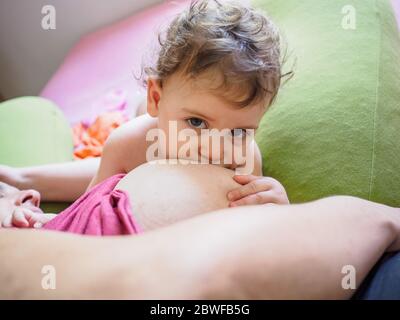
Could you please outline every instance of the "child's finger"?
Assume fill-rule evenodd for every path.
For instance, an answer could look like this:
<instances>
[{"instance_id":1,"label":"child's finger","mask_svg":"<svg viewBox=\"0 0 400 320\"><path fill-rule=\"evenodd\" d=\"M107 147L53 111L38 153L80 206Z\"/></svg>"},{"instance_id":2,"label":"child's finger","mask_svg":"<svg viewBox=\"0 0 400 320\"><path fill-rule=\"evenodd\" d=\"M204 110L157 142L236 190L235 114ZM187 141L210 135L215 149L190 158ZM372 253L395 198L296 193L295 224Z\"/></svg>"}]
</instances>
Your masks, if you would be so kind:
<instances>
[{"instance_id":1,"label":"child's finger","mask_svg":"<svg viewBox=\"0 0 400 320\"><path fill-rule=\"evenodd\" d=\"M51 220L56 216L57 216L56 214L38 213L34 213L37 215L36 220L38 222L42 224L45 224Z\"/></svg>"},{"instance_id":2,"label":"child's finger","mask_svg":"<svg viewBox=\"0 0 400 320\"><path fill-rule=\"evenodd\" d=\"M23 213L25 217L28 222L28 226L31 227L32 227L35 221L35 219L33 217L34 213L30 210L24 208L20 210L23 210Z\"/></svg>"},{"instance_id":3,"label":"child's finger","mask_svg":"<svg viewBox=\"0 0 400 320\"><path fill-rule=\"evenodd\" d=\"M35 222L37 223L34 223L33 228L38 229L42 228L43 227L43 223L39 222Z\"/></svg>"},{"instance_id":4,"label":"child's finger","mask_svg":"<svg viewBox=\"0 0 400 320\"><path fill-rule=\"evenodd\" d=\"M258 193L264 191L271 189L271 186L262 179L256 179L244 185L232 190L228 192L227 197L229 201L235 201L252 194Z\"/></svg>"},{"instance_id":5,"label":"child's finger","mask_svg":"<svg viewBox=\"0 0 400 320\"><path fill-rule=\"evenodd\" d=\"M35 215L37 215L35 219L36 219L36 221L33 225L33 228L42 228L43 226L44 225L51 220L57 215L53 214L46 214L44 213L40 214L36 214L35 212Z\"/></svg>"},{"instance_id":6,"label":"child's finger","mask_svg":"<svg viewBox=\"0 0 400 320\"><path fill-rule=\"evenodd\" d=\"M231 202L229 203L229 207L233 207L247 205L253 205L262 204L273 203L277 204L279 203L279 199L277 198L275 193L271 191L263 191L265 192L260 192L255 194L251 194L236 201Z\"/></svg>"},{"instance_id":7,"label":"child's finger","mask_svg":"<svg viewBox=\"0 0 400 320\"><path fill-rule=\"evenodd\" d=\"M252 175L237 175L233 176L233 178L236 182L243 185L247 184L252 181L260 178L260 177Z\"/></svg>"},{"instance_id":8,"label":"child's finger","mask_svg":"<svg viewBox=\"0 0 400 320\"><path fill-rule=\"evenodd\" d=\"M25 216L24 210L19 208L16 208L12 216L12 225L16 227L21 227L19 228L28 227L29 225L29 223Z\"/></svg>"},{"instance_id":9,"label":"child's finger","mask_svg":"<svg viewBox=\"0 0 400 320\"><path fill-rule=\"evenodd\" d=\"M29 227L33 227L33 226L37 221L37 214L28 209L26 209L24 208L23 210L25 218L27 219Z\"/></svg>"},{"instance_id":10,"label":"child's finger","mask_svg":"<svg viewBox=\"0 0 400 320\"><path fill-rule=\"evenodd\" d=\"M29 217L29 225L32 227L37 228L39 225L39 228L48 222L56 216L57 215L52 214L38 213L27 210L27 214Z\"/></svg>"}]
</instances>

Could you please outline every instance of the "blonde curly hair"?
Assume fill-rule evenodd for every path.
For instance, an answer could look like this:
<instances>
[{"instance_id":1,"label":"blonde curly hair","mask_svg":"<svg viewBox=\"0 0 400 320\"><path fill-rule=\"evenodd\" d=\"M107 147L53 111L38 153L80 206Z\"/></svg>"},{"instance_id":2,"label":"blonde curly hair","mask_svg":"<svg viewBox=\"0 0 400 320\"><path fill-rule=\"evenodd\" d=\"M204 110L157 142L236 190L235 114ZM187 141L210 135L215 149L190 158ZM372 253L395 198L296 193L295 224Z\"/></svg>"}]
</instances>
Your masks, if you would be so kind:
<instances>
[{"instance_id":1,"label":"blonde curly hair","mask_svg":"<svg viewBox=\"0 0 400 320\"><path fill-rule=\"evenodd\" d=\"M248 6L235 2L225 2L201 0L203 1L192 1L188 9L179 14L171 23L164 34L159 34L159 42L161 46L155 66L144 68L145 75L159 79L161 83L175 72L179 71L193 80L207 71L218 71L219 80L215 79L215 85L209 90L215 90L226 99L239 107L243 107L260 102L271 104L278 92L281 82L281 59L280 36L278 29L269 18L262 13Z\"/></svg>"}]
</instances>

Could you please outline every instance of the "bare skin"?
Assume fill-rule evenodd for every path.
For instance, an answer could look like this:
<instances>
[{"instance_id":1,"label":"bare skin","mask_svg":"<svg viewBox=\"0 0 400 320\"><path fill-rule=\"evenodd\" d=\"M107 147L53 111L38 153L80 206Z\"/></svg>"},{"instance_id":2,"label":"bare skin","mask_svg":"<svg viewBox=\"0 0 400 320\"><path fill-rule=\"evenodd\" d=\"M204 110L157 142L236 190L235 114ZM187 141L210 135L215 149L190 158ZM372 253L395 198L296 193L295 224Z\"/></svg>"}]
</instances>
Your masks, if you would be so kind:
<instances>
[{"instance_id":1,"label":"bare skin","mask_svg":"<svg viewBox=\"0 0 400 320\"><path fill-rule=\"evenodd\" d=\"M73 161L61 163L56 163L24 167L13 167L6 165L0 164L0 181L15 187L20 190L34 189L39 192L42 200L49 202L73 202L87 190L89 184L92 180L99 168L100 162L100 157L96 158L88 158L77 161ZM138 98L138 101L132 103L136 109L136 117L146 113L146 101L145 96Z\"/></svg>"},{"instance_id":2,"label":"bare skin","mask_svg":"<svg viewBox=\"0 0 400 320\"><path fill-rule=\"evenodd\" d=\"M228 199L230 206L249 206L213 212L135 237L104 239L88 239L84 237L60 236L44 232L39 236L40 243L30 238L39 233L1 231L1 252L2 288L6 297L30 295L37 297L44 295L35 272L41 265L52 263L59 268L61 289L52 296L98 297L109 295L113 297L239 297L272 298L281 296L311 298L347 297L351 294L340 289L341 266L349 264L356 266L359 282L384 250L398 250L398 209L348 197L338 197L321 200L309 204L288 206L263 205L266 203L287 203L287 197L280 183L261 176L261 162L257 151L255 157L254 178L234 180L241 184ZM147 161L145 155L148 145L144 138L148 130L156 127L164 130L170 121L178 121L180 130L188 127L199 129L204 126L217 129L256 129L264 111L264 103L239 110L226 101L204 89L201 83L214 82L215 78L207 77L198 83L186 81L177 73L162 82L152 79L148 79L147 104L148 114L138 118L114 133L106 145L100 169L92 181L92 186L117 173L126 173ZM188 208L185 216L192 216L192 210ZM17 235L23 235L24 241L19 241ZM42 190L51 194L48 186ZM115 276L123 278L121 282L115 280ZM67 186L61 181L61 190ZM56 246L49 249L48 242ZM285 279L279 279L283 271ZM67 193L72 198L77 194Z\"/></svg>"},{"instance_id":3,"label":"bare skin","mask_svg":"<svg viewBox=\"0 0 400 320\"><path fill-rule=\"evenodd\" d=\"M0 298L278 298L300 298L305 299L348 298L355 292L341 288L342 266L352 265L356 268L358 285L362 280L384 251L400 250L400 209L390 207L351 197L333 197L301 205L263 205L229 208L205 213L201 211L213 210L228 205L224 192L231 188L231 171L220 167L206 168L196 165L194 170L188 166L160 166L148 164L127 175L120 185L133 189L135 207L133 211L148 232L135 236L97 238L34 230L0 230ZM43 275L41 271L44 265L55 266L57 274L57 290L43 290L40 285ZM214 181L216 190L221 190L207 197L209 208L204 208L201 193L204 188L210 190L210 182ZM164 192L172 181L174 186L168 193ZM205 175L210 170L215 170L211 179ZM166 206L171 201L175 207Z\"/></svg>"},{"instance_id":4,"label":"bare skin","mask_svg":"<svg viewBox=\"0 0 400 320\"><path fill-rule=\"evenodd\" d=\"M169 165L154 162L144 164L128 173L117 185L115 189L123 190L128 193L134 217L142 230L146 231L158 228L205 213L221 209L228 208L229 204L226 194L241 185L232 179L234 171L221 167L207 164Z\"/></svg>"},{"instance_id":5,"label":"bare skin","mask_svg":"<svg viewBox=\"0 0 400 320\"><path fill-rule=\"evenodd\" d=\"M134 169L122 179L115 188L124 190L128 193L134 217L143 230L150 230L171 224L178 221L216 210L226 208L230 205L227 195L234 190L241 191L241 185L233 179L234 171L218 166L206 164L170 164L166 163L146 163ZM34 227L39 228L56 215L43 214L39 208L40 200L40 194L34 190L21 190L0 182L0 227ZM271 194L278 194L277 190Z\"/></svg>"},{"instance_id":6,"label":"bare skin","mask_svg":"<svg viewBox=\"0 0 400 320\"><path fill-rule=\"evenodd\" d=\"M272 202L270 196L263 193L268 190L284 189L278 181L269 179L262 179L261 158L258 148L252 139L245 134L246 130L256 130L265 110L265 101L243 108L239 108L207 89L218 75L211 71L205 73L197 79L189 79L178 71L162 82L152 78L148 78L147 97L147 109L148 113L132 120L114 131L108 139L104 149L99 169L91 183L91 187L111 176L120 173L126 173L149 161L147 151L154 141L145 138L149 131L155 129L162 131L166 137L166 145L163 154L166 159L173 159L177 156L170 153L170 146L176 142L178 151L184 143L183 141L176 141L176 137L170 135L170 122L176 123L178 133L191 128L200 139L202 129L231 130L239 130L243 135L244 144L251 144L254 151L251 156L255 160L251 173L261 181L252 182L255 178L251 180L236 180L243 186L251 183L257 184L259 190L247 188L247 192L238 193L230 202L236 202L236 205L270 203L288 203L287 196L275 196ZM202 144L198 143L195 154L188 157L190 160L192 156L207 157L211 163L217 156L208 154ZM245 165L234 161L227 164L221 156L226 151L222 145L218 156L222 166L232 169ZM261 193L256 197L249 197L245 203L236 201L256 193Z\"/></svg>"},{"instance_id":7,"label":"bare skin","mask_svg":"<svg viewBox=\"0 0 400 320\"><path fill-rule=\"evenodd\" d=\"M42 210L39 208L40 202L40 194L35 190L27 189L29 190L20 190L7 184L0 182L0 228L18 227L21 228L40 228L44 224L51 220L55 215L49 214L43 214Z\"/></svg>"},{"instance_id":8,"label":"bare skin","mask_svg":"<svg viewBox=\"0 0 400 320\"><path fill-rule=\"evenodd\" d=\"M254 151L252 155L254 166L251 171L252 175L233 178L242 186L235 185L237 190L233 189L232 197L228 199L230 206L270 203L285 204L289 202L284 187L277 181L271 178L262 176L261 154L253 139L245 134L246 130L256 130L265 110L265 100L241 109L212 92L207 88L220 76L211 70L206 72L197 79L189 79L181 73L177 72L161 82L153 78L148 78L147 97L147 113L136 118L116 129L109 137L104 148L99 168L97 160L89 160L21 169L13 169L0 166L0 178L6 182L21 188L34 188L41 192L44 201L69 201L74 200L84 191L91 176L92 178L89 188L113 175L121 173L127 173L150 160L146 155L147 150L154 142L145 138L150 130L158 129L166 133L166 141L168 146L173 138L169 134L169 125L171 121L176 122L178 132L189 129L194 130L200 139L201 129L232 130L242 132L245 144L251 144ZM221 166L234 169L245 165L233 159L233 163L226 163L221 159ZM195 154L204 158L207 152L200 143ZM166 159L171 159L176 156L169 153L168 147L165 154ZM215 155L207 155L210 162L215 160ZM183 145L182 141L177 143L178 149ZM222 147L220 151L223 155L225 151Z\"/></svg>"},{"instance_id":9,"label":"bare skin","mask_svg":"<svg viewBox=\"0 0 400 320\"><path fill-rule=\"evenodd\" d=\"M357 272L357 285L363 280L369 270L384 252L400 249L400 213L398 209L350 197L333 197L299 205L265 205L231 208L210 213L136 236L98 238L31 230L0 230L0 299L14 298L21 299L76 298L80 299L107 298L174 299L189 298L324 299L347 299L355 292L341 288L342 270L343 265L353 265ZM45 290L41 289L42 267L49 264L55 266L57 273L57 290Z\"/></svg>"},{"instance_id":10,"label":"bare skin","mask_svg":"<svg viewBox=\"0 0 400 320\"><path fill-rule=\"evenodd\" d=\"M39 192L43 201L49 201L72 202L74 201L85 192L90 182L93 178L97 171L100 163L100 158L89 158L83 160L28 167L16 168L4 165L0 165L0 180L21 190L34 189Z\"/></svg>"}]
</instances>

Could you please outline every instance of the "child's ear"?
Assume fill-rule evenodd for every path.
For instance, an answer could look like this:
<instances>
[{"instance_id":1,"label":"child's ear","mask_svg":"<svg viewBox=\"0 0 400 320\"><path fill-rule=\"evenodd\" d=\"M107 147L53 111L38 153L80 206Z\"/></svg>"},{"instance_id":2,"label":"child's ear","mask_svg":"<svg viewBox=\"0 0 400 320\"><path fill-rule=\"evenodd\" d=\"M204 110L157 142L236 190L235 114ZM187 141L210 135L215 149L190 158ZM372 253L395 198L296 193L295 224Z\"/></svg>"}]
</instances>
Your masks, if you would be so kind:
<instances>
[{"instance_id":1,"label":"child's ear","mask_svg":"<svg viewBox=\"0 0 400 320\"><path fill-rule=\"evenodd\" d=\"M159 108L159 104L161 97L162 91L161 84L160 80L155 79L153 78L149 78L147 82L147 111L149 115L153 117L157 117L158 116Z\"/></svg>"}]
</instances>

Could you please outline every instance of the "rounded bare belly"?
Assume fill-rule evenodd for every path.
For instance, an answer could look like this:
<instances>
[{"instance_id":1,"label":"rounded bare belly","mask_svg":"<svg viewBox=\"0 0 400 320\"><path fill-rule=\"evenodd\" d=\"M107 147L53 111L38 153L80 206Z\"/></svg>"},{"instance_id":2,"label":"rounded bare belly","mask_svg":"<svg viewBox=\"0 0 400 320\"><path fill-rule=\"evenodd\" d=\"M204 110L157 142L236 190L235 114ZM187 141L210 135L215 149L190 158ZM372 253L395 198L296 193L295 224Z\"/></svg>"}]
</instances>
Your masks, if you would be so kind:
<instances>
[{"instance_id":1,"label":"rounded bare belly","mask_svg":"<svg viewBox=\"0 0 400 320\"><path fill-rule=\"evenodd\" d=\"M143 230L150 230L204 213L228 207L227 192L239 186L232 178L234 174L232 170L208 164L170 164L146 163L129 172L115 187L128 193L134 217Z\"/></svg>"}]
</instances>

